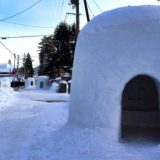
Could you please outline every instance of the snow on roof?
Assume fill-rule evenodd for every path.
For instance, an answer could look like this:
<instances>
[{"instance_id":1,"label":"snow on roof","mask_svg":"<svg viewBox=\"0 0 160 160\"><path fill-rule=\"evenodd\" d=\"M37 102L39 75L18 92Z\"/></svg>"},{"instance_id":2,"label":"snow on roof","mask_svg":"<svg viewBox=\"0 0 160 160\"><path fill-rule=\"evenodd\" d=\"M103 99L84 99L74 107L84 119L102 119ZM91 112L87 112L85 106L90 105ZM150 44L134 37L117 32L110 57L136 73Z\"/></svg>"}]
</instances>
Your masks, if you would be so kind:
<instances>
[{"instance_id":1,"label":"snow on roof","mask_svg":"<svg viewBox=\"0 0 160 160\"><path fill-rule=\"evenodd\" d=\"M9 64L5 63L0 63L0 72L10 72L13 67Z\"/></svg>"},{"instance_id":2,"label":"snow on roof","mask_svg":"<svg viewBox=\"0 0 160 160\"><path fill-rule=\"evenodd\" d=\"M56 80L61 80L62 78L61 77L57 77L57 78L54 79Z\"/></svg>"},{"instance_id":3,"label":"snow on roof","mask_svg":"<svg viewBox=\"0 0 160 160\"><path fill-rule=\"evenodd\" d=\"M63 80L61 80L60 83L63 84L67 84L67 82Z\"/></svg>"},{"instance_id":4,"label":"snow on roof","mask_svg":"<svg viewBox=\"0 0 160 160\"><path fill-rule=\"evenodd\" d=\"M36 79L33 77L29 77L25 80L30 80L31 81Z\"/></svg>"},{"instance_id":5,"label":"snow on roof","mask_svg":"<svg viewBox=\"0 0 160 160\"><path fill-rule=\"evenodd\" d=\"M37 79L49 79L49 77L47 76L38 76Z\"/></svg>"}]
</instances>

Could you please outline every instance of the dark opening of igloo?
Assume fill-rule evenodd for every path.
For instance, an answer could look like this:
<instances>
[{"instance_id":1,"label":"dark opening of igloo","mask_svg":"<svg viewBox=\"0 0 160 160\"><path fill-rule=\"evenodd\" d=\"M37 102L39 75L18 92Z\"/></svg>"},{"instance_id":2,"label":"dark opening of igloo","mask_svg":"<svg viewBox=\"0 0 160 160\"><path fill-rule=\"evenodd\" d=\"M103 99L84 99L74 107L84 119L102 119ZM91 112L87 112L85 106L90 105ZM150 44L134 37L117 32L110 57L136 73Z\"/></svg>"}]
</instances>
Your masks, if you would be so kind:
<instances>
[{"instance_id":1,"label":"dark opening of igloo","mask_svg":"<svg viewBox=\"0 0 160 160\"><path fill-rule=\"evenodd\" d=\"M33 86L33 81L31 81L31 86Z\"/></svg>"},{"instance_id":2,"label":"dark opening of igloo","mask_svg":"<svg viewBox=\"0 0 160 160\"><path fill-rule=\"evenodd\" d=\"M44 88L44 83L42 82L40 82L40 88Z\"/></svg>"},{"instance_id":3,"label":"dark opening of igloo","mask_svg":"<svg viewBox=\"0 0 160 160\"><path fill-rule=\"evenodd\" d=\"M156 84L154 79L148 76L144 75L138 75L129 81L126 85L123 91L122 96L121 104L122 109L121 118L121 138L125 140L134 141L138 140L139 141L144 140L158 142L160 141L160 122L159 101L159 97L158 88Z\"/></svg>"}]
</instances>

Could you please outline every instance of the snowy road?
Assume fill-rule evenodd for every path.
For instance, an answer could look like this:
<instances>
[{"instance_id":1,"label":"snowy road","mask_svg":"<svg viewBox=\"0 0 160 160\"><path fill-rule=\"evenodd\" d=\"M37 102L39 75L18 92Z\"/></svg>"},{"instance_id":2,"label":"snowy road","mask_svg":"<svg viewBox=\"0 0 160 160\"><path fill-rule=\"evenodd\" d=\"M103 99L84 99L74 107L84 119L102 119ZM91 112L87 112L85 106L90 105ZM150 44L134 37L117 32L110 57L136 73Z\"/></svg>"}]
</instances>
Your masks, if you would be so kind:
<instances>
[{"instance_id":1,"label":"snowy road","mask_svg":"<svg viewBox=\"0 0 160 160\"><path fill-rule=\"evenodd\" d=\"M65 122L67 118L68 108L67 103L63 102L52 103L48 103L41 101L35 101L37 98L42 100L47 100L52 98L52 100L61 100L68 101L68 95L59 95L54 96L50 93L37 92L33 93L28 91L29 92L21 92L17 94L12 105L8 106L0 112L0 160L22 160L35 159L39 160L41 155L37 155L32 156L37 144L39 148L45 146L39 146L38 143L39 139L46 135L62 126Z\"/></svg>"},{"instance_id":2,"label":"snowy road","mask_svg":"<svg viewBox=\"0 0 160 160\"><path fill-rule=\"evenodd\" d=\"M15 94L12 98L12 103L5 104L5 107L0 107L0 160L111 160L109 159L116 160L159 160L160 156L160 145L156 145L144 144L141 145L137 144L117 144L116 141L112 141L110 137L113 136L104 128L95 128L91 129L87 128L79 128L71 126L65 125L68 115L68 102L69 96L66 94L54 94L49 91L41 91L36 90L32 91L22 91Z\"/></svg>"}]
</instances>

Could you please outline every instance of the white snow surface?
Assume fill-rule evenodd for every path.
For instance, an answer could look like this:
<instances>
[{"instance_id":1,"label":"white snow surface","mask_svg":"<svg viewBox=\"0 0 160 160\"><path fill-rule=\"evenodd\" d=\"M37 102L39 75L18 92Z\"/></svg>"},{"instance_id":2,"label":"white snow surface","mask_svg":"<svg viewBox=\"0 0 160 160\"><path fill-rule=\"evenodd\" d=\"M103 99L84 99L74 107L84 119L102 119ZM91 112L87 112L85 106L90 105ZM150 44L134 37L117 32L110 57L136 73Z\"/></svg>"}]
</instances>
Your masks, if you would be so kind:
<instances>
[{"instance_id":1,"label":"white snow surface","mask_svg":"<svg viewBox=\"0 0 160 160\"><path fill-rule=\"evenodd\" d=\"M67 159L72 160L107 160L105 159L121 160L125 159L126 160L158 160L160 156L160 146L155 144L144 143L138 144L139 143L131 144L118 144L112 140L112 134L107 132L106 128L100 128L98 127L93 129L89 128L82 128L71 126L67 124L68 110L68 102L69 98L68 94L56 94L48 90L34 90L22 90L16 93L14 99L10 104L6 105L4 109L0 111L0 160L65 160ZM52 103L48 103L45 101L53 101Z\"/></svg>"}]
</instances>

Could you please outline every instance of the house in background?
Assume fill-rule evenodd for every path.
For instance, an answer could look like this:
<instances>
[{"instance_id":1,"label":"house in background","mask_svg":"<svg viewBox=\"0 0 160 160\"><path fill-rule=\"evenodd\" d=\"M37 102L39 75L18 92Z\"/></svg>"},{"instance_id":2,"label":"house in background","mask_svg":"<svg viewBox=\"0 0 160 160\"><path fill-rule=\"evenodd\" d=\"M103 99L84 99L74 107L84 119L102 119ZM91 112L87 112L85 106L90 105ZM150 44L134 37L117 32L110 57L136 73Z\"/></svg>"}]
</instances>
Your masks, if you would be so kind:
<instances>
[{"instance_id":1,"label":"house in background","mask_svg":"<svg viewBox=\"0 0 160 160\"><path fill-rule=\"evenodd\" d=\"M0 77L8 77L12 76L13 66L11 64L5 63L0 63Z\"/></svg>"}]
</instances>

